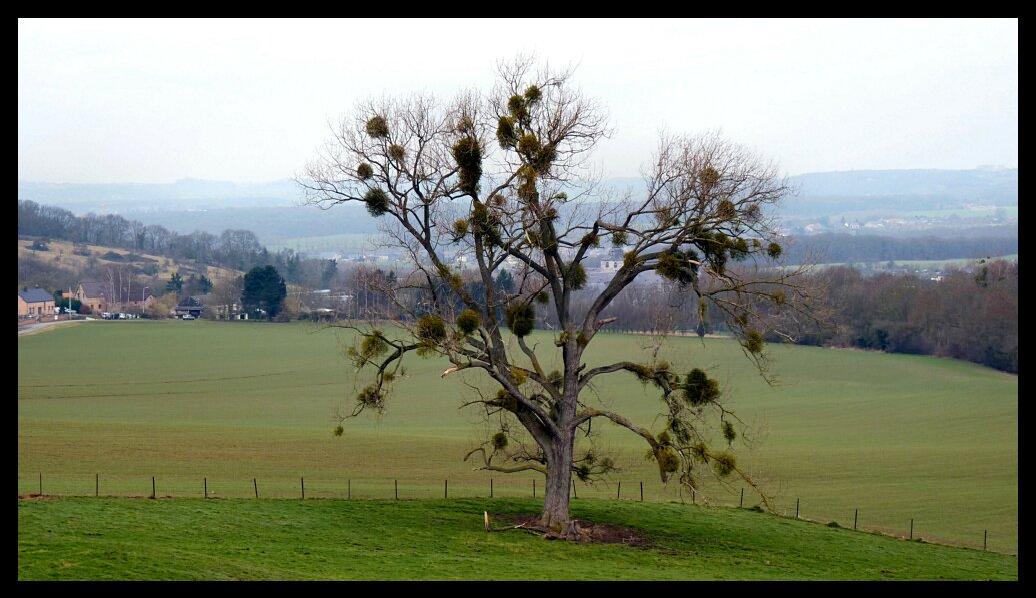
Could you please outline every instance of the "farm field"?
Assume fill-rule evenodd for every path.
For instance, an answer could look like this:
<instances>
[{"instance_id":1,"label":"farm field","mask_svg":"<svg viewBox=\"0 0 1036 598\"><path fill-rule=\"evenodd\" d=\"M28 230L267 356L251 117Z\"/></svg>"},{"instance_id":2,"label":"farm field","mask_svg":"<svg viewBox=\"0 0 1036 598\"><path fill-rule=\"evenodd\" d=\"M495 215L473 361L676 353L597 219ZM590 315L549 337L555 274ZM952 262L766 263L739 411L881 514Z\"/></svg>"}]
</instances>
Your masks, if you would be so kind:
<instances>
[{"instance_id":1,"label":"farm field","mask_svg":"<svg viewBox=\"0 0 1036 598\"><path fill-rule=\"evenodd\" d=\"M461 460L485 428L476 411L458 409L466 393L456 374L443 381L444 361L412 359L383 418L367 414L346 423L343 437L333 436L335 409L352 409L351 397L367 379L356 379L342 352L350 334L296 323L90 322L18 339L18 494L37 493L40 473L45 494L148 496L154 475L158 496L201 497L205 477L210 495L224 498L266 497L298 497L303 476L307 498L392 498L397 478L400 498L441 498L446 478L450 497L487 496L491 477ZM981 547L985 529L990 550L1013 552L1017 550L1017 377L962 361L848 350L770 346L777 387L766 386L732 340L673 337L660 355L680 370L705 366L720 380L727 401L748 424L752 447L736 445L739 456L776 496L777 512L792 515L798 498L802 517L852 527L856 508L860 527L906 536L912 518L915 538ZM692 499L673 486L663 488L637 437L602 425L597 443L615 454L622 471L594 488L577 482L579 499L616 497L638 501L641 480L647 504ZM657 398L633 378L615 373L597 385L600 400L658 431ZM603 334L594 341L587 359L593 364L628 357L650 341L649 337ZM493 475L495 497L530 497L534 475ZM712 486L705 491L712 504L738 505L740 489ZM146 503L40 501L47 509ZM533 337L546 361L551 337L542 331ZM746 508L759 500L746 491Z\"/></svg>"},{"instance_id":2,"label":"farm field","mask_svg":"<svg viewBox=\"0 0 1036 598\"><path fill-rule=\"evenodd\" d=\"M985 261L1004 260L1008 262L1018 262L1018 254L1009 254L988 258L964 258L941 260L892 260L894 268L909 268L916 271L931 270L943 270L951 268L973 268ZM835 262L815 264L818 269L846 266L858 266L862 264L870 264L870 268L875 271L888 270L887 261L870 261L857 263L841 262ZM789 270L795 266L786 266Z\"/></svg>"},{"instance_id":3,"label":"farm field","mask_svg":"<svg viewBox=\"0 0 1036 598\"><path fill-rule=\"evenodd\" d=\"M926 579L1017 580L1017 560L1014 556L907 541L798 521L740 509L575 499L572 514L584 520L632 527L647 540L648 546L551 542L518 530L487 533L482 529L482 510L498 515L535 513L538 505L531 499L321 500L177 499L156 501L124 498L68 498L19 501L19 580L111 579L214 580L353 579L446 579L729 580L782 579L831 580L856 579ZM503 517L494 517L494 528L504 528Z\"/></svg>"}]
</instances>

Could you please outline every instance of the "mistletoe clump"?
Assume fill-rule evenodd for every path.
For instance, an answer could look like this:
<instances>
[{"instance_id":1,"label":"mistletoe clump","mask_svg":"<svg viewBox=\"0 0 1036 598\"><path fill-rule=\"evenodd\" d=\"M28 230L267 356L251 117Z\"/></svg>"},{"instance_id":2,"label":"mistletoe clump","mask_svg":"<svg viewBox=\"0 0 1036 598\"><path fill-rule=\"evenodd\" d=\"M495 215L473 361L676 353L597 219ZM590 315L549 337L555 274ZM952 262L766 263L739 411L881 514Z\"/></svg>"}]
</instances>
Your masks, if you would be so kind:
<instances>
[{"instance_id":1,"label":"mistletoe clump","mask_svg":"<svg viewBox=\"0 0 1036 598\"><path fill-rule=\"evenodd\" d=\"M518 171L517 176L520 183L516 190L517 197L528 203L532 203L538 200L538 191L536 186L537 176L536 170L532 167L524 164Z\"/></svg>"},{"instance_id":2,"label":"mistletoe clump","mask_svg":"<svg viewBox=\"0 0 1036 598\"><path fill-rule=\"evenodd\" d=\"M482 169L482 151L477 139L472 136L464 136L452 146L453 156L458 166L458 185L462 191L473 196L477 195Z\"/></svg>"},{"instance_id":3,"label":"mistletoe clump","mask_svg":"<svg viewBox=\"0 0 1036 598\"><path fill-rule=\"evenodd\" d=\"M716 169L711 166L706 166L699 172L699 180L703 188L708 192L720 181L720 174Z\"/></svg>"},{"instance_id":4,"label":"mistletoe clump","mask_svg":"<svg viewBox=\"0 0 1036 598\"><path fill-rule=\"evenodd\" d=\"M466 236L469 230L469 224L467 220L459 219L454 222L453 227L453 233L455 240L459 240Z\"/></svg>"},{"instance_id":5,"label":"mistletoe clump","mask_svg":"<svg viewBox=\"0 0 1036 598\"><path fill-rule=\"evenodd\" d=\"M378 331L370 335L365 336L361 342L359 356L364 362L385 353L388 349L388 344L383 336Z\"/></svg>"},{"instance_id":6,"label":"mistletoe clump","mask_svg":"<svg viewBox=\"0 0 1036 598\"><path fill-rule=\"evenodd\" d=\"M388 212L389 206L389 198L387 194L379 188L375 188L369 190L364 196L363 200L366 205L368 211L372 216L377 217L381 216Z\"/></svg>"},{"instance_id":7,"label":"mistletoe clump","mask_svg":"<svg viewBox=\"0 0 1036 598\"><path fill-rule=\"evenodd\" d=\"M698 255L691 249L685 251L675 250L665 252L658 257L655 271L664 278L675 281L682 285L690 284L696 277L698 270Z\"/></svg>"},{"instance_id":8,"label":"mistletoe clump","mask_svg":"<svg viewBox=\"0 0 1036 598\"><path fill-rule=\"evenodd\" d=\"M585 268L579 263L573 263L566 270L565 277L571 289L575 290L579 290L583 288L587 281L587 274Z\"/></svg>"},{"instance_id":9,"label":"mistletoe clump","mask_svg":"<svg viewBox=\"0 0 1036 598\"><path fill-rule=\"evenodd\" d=\"M736 207L734 203L728 199L724 199L718 203L716 214L718 218L723 221L733 220L737 213Z\"/></svg>"},{"instance_id":10,"label":"mistletoe clump","mask_svg":"<svg viewBox=\"0 0 1036 598\"><path fill-rule=\"evenodd\" d=\"M721 276L724 272L728 256L727 252L729 240L727 236L721 232L717 232L711 235L707 233L702 233L702 240L700 246L714 271Z\"/></svg>"},{"instance_id":11,"label":"mistletoe clump","mask_svg":"<svg viewBox=\"0 0 1036 598\"><path fill-rule=\"evenodd\" d=\"M365 163L361 163L357 168L357 177L361 180L367 180L373 176L373 170L370 164Z\"/></svg>"},{"instance_id":12,"label":"mistletoe clump","mask_svg":"<svg viewBox=\"0 0 1036 598\"><path fill-rule=\"evenodd\" d=\"M519 139L517 147L518 151L523 154L528 158L530 158L538 152L540 148L540 143L538 137L532 133L526 133Z\"/></svg>"},{"instance_id":13,"label":"mistletoe clump","mask_svg":"<svg viewBox=\"0 0 1036 598\"><path fill-rule=\"evenodd\" d=\"M712 454L712 466L717 475L724 477L728 475L734 471L736 467L736 458L732 454L725 452Z\"/></svg>"},{"instance_id":14,"label":"mistletoe clump","mask_svg":"<svg viewBox=\"0 0 1036 598\"><path fill-rule=\"evenodd\" d=\"M535 85L530 85L526 90L524 94L525 100L530 104L534 104L538 102L542 97L542 93L539 87Z\"/></svg>"},{"instance_id":15,"label":"mistletoe clump","mask_svg":"<svg viewBox=\"0 0 1036 598\"><path fill-rule=\"evenodd\" d=\"M730 257L736 261L741 261L748 257L749 251L748 242L742 238L737 238L728 244Z\"/></svg>"},{"instance_id":16,"label":"mistletoe clump","mask_svg":"<svg viewBox=\"0 0 1036 598\"><path fill-rule=\"evenodd\" d=\"M474 332L479 326L481 322L480 315L474 310L469 308L462 311L458 316L456 322L458 329L466 336Z\"/></svg>"},{"instance_id":17,"label":"mistletoe clump","mask_svg":"<svg viewBox=\"0 0 1036 598\"><path fill-rule=\"evenodd\" d=\"M677 452L668 446L660 446L660 448L653 453L664 481L669 474L676 472L679 468L680 460Z\"/></svg>"},{"instance_id":18,"label":"mistletoe clump","mask_svg":"<svg viewBox=\"0 0 1036 598\"><path fill-rule=\"evenodd\" d=\"M377 138L386 138L389 134L388 124L385 118L381 116L374 116L367 121L365 125L365 131L370 137Z\"/></svg>"},{"instance_id":19,"label":"mistletoe clump","mask_svg":"<svg viewBox=\"0 0 1036 598\"><path fill-rule=\"evenodd\" d=\"M515 123L513 118L508 116L501 116L498 121L497 134L498 141L502 148L506 149L515 147L517 141L517 136L514 127Z\"/></svg>"},{"instance_id":20,"label":"mistletoe clump","mask_svg":"<svg viewBox=\"0 0 1036 598\"><path fill-rule=\"evenodd\" d=\"M356 399L361 408L370 408L380 412L384 409L385 403L385 396L376 384L372 384L361 390Z\"/></svg>"},{"instance_id":21,"label":"mistletoe clump","mask_svg":"<svg viewBox=\"0 0 1036 598\"><path fill-rule=\"evenodd\" d=\"M507 106L508 110L513 118L520 123L528 119L529 115L526 99L519 95L514 95L509 98Z\"/></svg>"},{"instance_id":22,"label":"mistletoe clump","mask_svg":"<svg viewBox=\"0 0 1036 598\"><path fill-rule=\"evenodd\" d=\"M527 336L534 329L535 321L535 310L530 303L519 303L509 304L505 310L506 323L508 327L515 336L522 337Z\"/></svg>"},{"instance_id":23,"label":"mistletoe clump","mask_svg":"<svg viewBox=\"0 0 1036 598\"><path fill-rule=\"evenodd\" d=\"M499 389L491 403L492 404L513 412L517 410L517 399L504 389Z\"/></svg>"},{"instance_id":24,"label":"mistletoe clump","mask_svg":"<svg viewBox=\"0 0 1036 598\"><path fill-rule=\"evenodd\" d=\"M472 210L471 222L474 227L474 233L490 238L490 240L499 239L499 233L500 219L498 215L494 213L485 205L481 203L474 203Z\"/></svg>"},{"instance_id":25,"label":"mistletoe clump","mask_svg":"<svg viewBox=\"0 0 1036 598\"><path fill-rule=\"evenodd\" d=\"M397 144L389 145L388 154L391 158L397 162L402 162L405 157L405 150L402 146Z\"/></svg>"},{"instance_id":26,"label":"mistletoe clump","mask_svg":"<svg viewBox=\"0 0 1036 598\"><path fill-rule=\"evenodd\" d=\"M763 350L764 344L764 338L762 334L754 329L747 332L743 345L747 351L754 354L758 354Z\"/></svg>"},{"instance_id":27,"label":"mistletoe clump","mask_svg":"<svg viewBox=\"0 0 1036 598\"><path fill-rule=\"evenodd\" d=\"M771 242L768 246L767 251L768 255L773 259L779 258L782 253L782 249L781 245L775 242Z\"/></svg>"},{"instance_id":28,"label":"mistletoe clump","mask_svg":"<svg viewBox=\"0 0 1036 598\"><path fill-rule=\"evenodd\" d=\"M433 314L429 314L421 317L417 322L416 331L416 336L427 344L433 344L438 343L445 339L446 335L446 331L445 324L441 317Z\"/></svg>"},{"instance_id":29,"label":"mistletoe clump","mask_svg":"<svg viewBox=\"0 0 1036 598\"><path fill-rule=\"evenodd\" d=\"M686 381L683 388L685 400L692 406L698 406L707 404L715 401L720 395L718 384L714 379L710 379L702 369L694 368L687 376Z\"/></svg>"},{"instance_id":30,"label":"mistletoe clump","mask_svg":"<svg viewBox=\"0 0 1036 598\"><path fill-rule=\"evenodd\" d=\"M723 435L729 446L736 438L736 432L732 423L728 421L724 420L722 423L722 431Z\"/></svg>"}]
</instances>

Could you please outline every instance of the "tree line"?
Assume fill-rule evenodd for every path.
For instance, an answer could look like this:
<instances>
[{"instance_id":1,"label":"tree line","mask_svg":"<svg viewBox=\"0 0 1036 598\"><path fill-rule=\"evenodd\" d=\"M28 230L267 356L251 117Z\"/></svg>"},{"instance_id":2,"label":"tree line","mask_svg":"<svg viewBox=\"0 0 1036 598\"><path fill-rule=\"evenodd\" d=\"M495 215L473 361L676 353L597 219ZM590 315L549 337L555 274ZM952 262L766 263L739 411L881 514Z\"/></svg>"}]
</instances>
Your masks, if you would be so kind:
<instances>
[{"instance_id":1,"label":"tree line","mask_svg":"<svg viewBox=\"0 0 1036 598\"><path fill-rule=\"evenodd\" d=\"M794 342L805 345L846 347L957 358L1014 373L1018 372L1018 264L1002 260L992 260L972 270L951 269L939 280L911 274L881 273L869 276L852 267L840 266L822 269L805 276L802 283L818 291L816 298L823 321L795 326L785 321L784 328L795 328ZM633 331L663 331L672 329L700 333L726 333L723 315L707 309L702 317L697 303L671 285L658 282L628 287L615 300L604 315L617 318L615 328ZM586 309L592 300L591 293L580 293L573 298L573 310ZM557 327L549 313L540 322L545 329ZM766 340L772 342L788 341L777 334L767 333Z\"/></svg>"},{"instance_id":2,"label":"tree line","mask_svg":"<svg viewBox=\"0 0 1036 598\"><path fill-rule=\"evenodd\" d=\"M804 329L797 340L800 344L846 346L900 353L922 354L962 359L1013 373L1018 372L1018 264L1003 260L993 260L972 271L952 269L939 280L905 274L884 273L865 277L858 270L847 267L829 268L812 275L825 290L824 302L828 312L828 326Z\"/></svg>"}]
</instances>

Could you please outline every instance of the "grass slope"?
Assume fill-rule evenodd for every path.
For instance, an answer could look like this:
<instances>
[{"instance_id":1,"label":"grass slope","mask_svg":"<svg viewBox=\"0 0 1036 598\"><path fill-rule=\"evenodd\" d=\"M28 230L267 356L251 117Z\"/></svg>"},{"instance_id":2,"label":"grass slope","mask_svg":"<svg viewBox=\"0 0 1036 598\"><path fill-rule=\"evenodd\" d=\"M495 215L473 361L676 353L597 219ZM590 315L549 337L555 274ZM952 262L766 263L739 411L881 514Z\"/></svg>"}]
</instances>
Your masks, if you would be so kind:
<instances>
[{"instance_id":1,"label":"grass slope","mask_svg":"<svg viewBox=\"0 0 1036 598\"><path fill-rule=\"evenodd\" d=\"M651 548L550 542L518 530L487 534L482 529L482 509L496 514L534 512L539 505L531 500L501 499L394 501L189 499L157 500L70 498L44 501L19 501L19 579L232 579L846 579L1017 579L1017 559L1011 556L911 542L771 516L747 510L577 499L574 503L575 517L634 527L649 536Z\"/></svg>"},{"instance_id":2,"label":"grass slope","mask_svg":"<svg viewBox=\"0 0 1036 598\"><path fill-rule=\"evenodd\" d=\"M443 361L412 358L383 419L368 415L346 422L343 437L333 437L335 409L351 409L351 398L366 378L356 379L340 350L352 337L292 323L90 322L18 340L18 421L19 495L37 491L41 471L47 494L94 494L97 473L102 494L147 496L156 475L159 495L202 496L202 476L207 476L209 492L221 497L252 497L254 476L264 497L298 497L300 476L305 476L306 497L345 497L350 479L353 498L393 498L393 479L399 479L400 498L440 498L447 477L451 496L485 496L491 477L461 460L485 430L477 411L457 409L467 394L458 373L442 381ZM799 497L802 516L851 526L858 507L860 527L906 535L912 517L915 536L982 547L983 530L989 530L989 549L1014 552L1017 545L1017 377L960 361L858 351L778 346L769 349L780 384L773 389L762 382L733 341L717 339L673 338L660 355L685 373L692 366L707 367L722 383L726 400L745 420L752 446L735 445L740 458L777 494L777 511L792 515ZM600 424L598 444L616 456L623 471L596 488L577 483L579 498L614 498L620 480L623 498L636 498L642 481L647 502L679 500L678 488L661 486L656 469L644 459L644 441L623 430ZM657 432L661 430L658 396L628 376L620 373L602 377L591 400L620 411ZM590 365L641 356L648 337L605 334L596 338L587 355ZM494 475L496 497L529 497L534 474ZM529 341L538 344L546 369L557 367L550 334L538 331ZM737 505L740 491L712 485L705 492L714 503ZM744 506L757 504L749 491Z\"/></svg>"},{"instance_id":3,"label":"grass slope","mask_svg":"<svg viewBox=\"0 0 1036 598\"><path fill-rule=\"evenodd\" d=\"M242 274L235 270L216 266L200 265L190 260L178 260L171 258L136 252L127 249L96 245L84 245L91 255L87 256L73 254L75 244L69 241L51 240L47 241L48 251L36 251L31 249L33 239L18 239L18 257L22 259L30 256L52 263L57 266L76 271L84 269L91 257L97 258L101 264L125 265L127 262L112 262L102 257L110 252L124 256L135 253L154 262L158 268L156 276L167 279L176 271L203 273L214 280L229 276L236 276Z\"/></svg>"}]
</instances>

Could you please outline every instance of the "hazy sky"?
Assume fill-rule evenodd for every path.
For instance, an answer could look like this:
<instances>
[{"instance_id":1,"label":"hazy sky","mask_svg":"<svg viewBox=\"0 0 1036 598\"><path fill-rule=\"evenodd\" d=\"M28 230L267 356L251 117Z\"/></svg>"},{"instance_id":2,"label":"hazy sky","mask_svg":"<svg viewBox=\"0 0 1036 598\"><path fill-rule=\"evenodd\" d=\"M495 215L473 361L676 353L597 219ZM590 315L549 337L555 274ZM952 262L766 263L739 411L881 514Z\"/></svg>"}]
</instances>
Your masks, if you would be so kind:
<instances>
[{"instance_id":1,"label":"hazy sky","mask_svg":"<svg viewBox=\"0 0 1036 598\"><path fill-rule=\"evenodd\" d=\"M531 21L197 20L124 21L19 19L18 164L19 180L58 182L170 182L181 177L263 182L299 173L328 134L327 121L339 119L358 99L417 90L452 96L459 88L492 86L495 61L530 51L554 64L578 64L576 83L607 107L616 133L597 150L597 163L606 176L636 176L652 149L659 130L694 132L715 129L777 161L787 174L831 170L905 168L970 168L987 164L1017 166L1018 29L1016 20L535 20Z\"/></svg>"}]
</instances>

